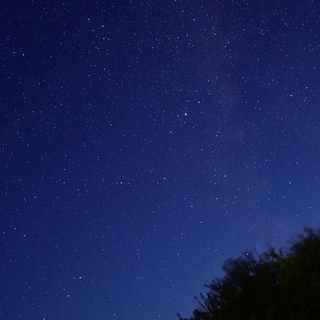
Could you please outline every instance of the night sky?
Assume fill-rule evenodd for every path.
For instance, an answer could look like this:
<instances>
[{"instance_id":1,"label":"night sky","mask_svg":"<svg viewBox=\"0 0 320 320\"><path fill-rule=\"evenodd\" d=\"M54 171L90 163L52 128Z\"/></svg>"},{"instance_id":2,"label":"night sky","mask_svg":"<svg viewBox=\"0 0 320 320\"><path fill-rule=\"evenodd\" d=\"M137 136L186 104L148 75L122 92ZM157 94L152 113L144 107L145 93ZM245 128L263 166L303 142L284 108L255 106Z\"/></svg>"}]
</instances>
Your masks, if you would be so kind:
<instances>
[{"instance_id":1,"label":"night sky","mask_svg":"<svg viewBox=\"0 0 320 320\"><path fill-rule=\"evenodd\" d=\"M176 312L187 318L198 304L194 299L215 276L222 276L221 266L229 257L237 257L246 249L262 252L270 245L279 248L306 226L319 227L320 218L320 3L316 1L169 0L65 1L10 0L1 2L0 35L0 110L1 114L0 149L0 318L32 320L106 320L177 319Z\"/></svg>"}]
</instances>

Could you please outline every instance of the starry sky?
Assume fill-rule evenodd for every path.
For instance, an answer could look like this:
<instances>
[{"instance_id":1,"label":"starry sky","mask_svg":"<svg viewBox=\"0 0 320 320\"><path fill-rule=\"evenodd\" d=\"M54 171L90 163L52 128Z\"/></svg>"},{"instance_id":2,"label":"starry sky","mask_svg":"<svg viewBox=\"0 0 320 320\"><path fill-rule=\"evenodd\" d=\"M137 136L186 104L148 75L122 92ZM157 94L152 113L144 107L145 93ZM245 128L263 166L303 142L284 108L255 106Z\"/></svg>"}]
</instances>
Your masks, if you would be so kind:
<instances>
[{"instance_id":1,"label":"starry sky","mask_svg":"<svg viewBox=\"0 0 320 320\"><path fill-rule=\"evenodd\" d=\"M215 276L222 276L221 266L227 258L239 256L246 249L262 252L270 245L280 248L304 226L319 227L320 137L320 5L317 1L169 0L66 1L12 0L1 2L0 37L0 113L0 213L0 318L8 320L71 320L176 319L176 312L187 318L197 305L194 299Z\"/></svg>"}]
</instances>

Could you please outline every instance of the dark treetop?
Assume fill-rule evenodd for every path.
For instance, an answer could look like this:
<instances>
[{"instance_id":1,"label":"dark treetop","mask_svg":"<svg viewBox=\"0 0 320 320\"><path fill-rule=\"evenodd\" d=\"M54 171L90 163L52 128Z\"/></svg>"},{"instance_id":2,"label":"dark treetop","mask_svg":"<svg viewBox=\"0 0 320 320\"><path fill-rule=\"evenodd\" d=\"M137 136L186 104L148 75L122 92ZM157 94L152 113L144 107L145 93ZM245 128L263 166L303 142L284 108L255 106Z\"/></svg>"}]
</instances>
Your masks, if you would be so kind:
<instances>
[{"instance_id":1,"label":"dark treetop","mask_svg":"<svg viewBox=\"0 0 320 320\"><path fill-rule=\"evenodd\" d=\"M210 290L206 295L200 294L199 306L194 311L190 320L244 320L248 319L252 320L311 319L319 319L320 315L320 228L316 233L311 229L305 229L305 235L299 234L299 240L286 252L280 249L278 253L272 248L262 254L258 255L253 252L245 252L240 258L228 260L223 267L226 275L222 278L216 278L206 287ZM189 320L183 319L179 316L179 320Z\"/></svg>"}]
</instances>

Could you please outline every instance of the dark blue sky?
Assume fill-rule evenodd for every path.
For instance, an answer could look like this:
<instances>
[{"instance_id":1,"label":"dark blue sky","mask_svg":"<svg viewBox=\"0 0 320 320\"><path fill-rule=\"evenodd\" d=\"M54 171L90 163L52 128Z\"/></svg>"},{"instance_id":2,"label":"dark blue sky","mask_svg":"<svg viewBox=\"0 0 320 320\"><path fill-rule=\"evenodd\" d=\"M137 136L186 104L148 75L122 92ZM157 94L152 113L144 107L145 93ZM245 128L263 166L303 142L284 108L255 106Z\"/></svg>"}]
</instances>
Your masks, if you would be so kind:
<instances>
[{"instance_id":1,"label":"dark blue sky","mask_svg":"<svg viewBox=\"0 0 320 320\"><path fill-rule=\"evenodd\" d=\"M221 266L227 258L239 256L246 248L264 252L268 243L278 248L301 230L303 225L319 227L320 106L320 5L315 1L162 1L13 1L1 3L0 36L1 85L0 102L0 177L0 237L0 318L5 319L41 320L176 319L176 312L189 317L196 304L193 296L205 291L204 284L222 275Z\"/></svg>"}]
</instances>

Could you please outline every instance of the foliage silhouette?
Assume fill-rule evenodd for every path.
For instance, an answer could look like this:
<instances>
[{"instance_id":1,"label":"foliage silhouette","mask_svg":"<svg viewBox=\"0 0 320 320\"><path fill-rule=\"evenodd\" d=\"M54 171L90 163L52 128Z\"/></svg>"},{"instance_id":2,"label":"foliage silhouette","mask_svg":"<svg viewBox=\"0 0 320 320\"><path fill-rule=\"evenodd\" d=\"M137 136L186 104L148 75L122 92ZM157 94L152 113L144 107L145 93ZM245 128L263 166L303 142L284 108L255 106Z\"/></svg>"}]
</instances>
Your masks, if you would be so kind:
<instances>
[{"instance_id":1,"label":"foliage silhouette","mask_svg":"<svg viewBox=\"0 0 320 320\"><path fill-rule=\"evenodd\" d=\"M304 233L300 234L287 253L280 249L277 253L274 248L270 248L261 255L257 255L252 252L246 252L240 257L236 259L230 259L222 266L226 276L222 278L214 278L210 284L205 286L210 290L206 295L200 293L200 298L195 297L199 305L193 312L193 316L189 318L183 318L178 314L179 320L262 320L289 319L293 320L300 319L320 319L320 228L316 232L311 229L304 228Z\"/></svg>"}]
</instances>

